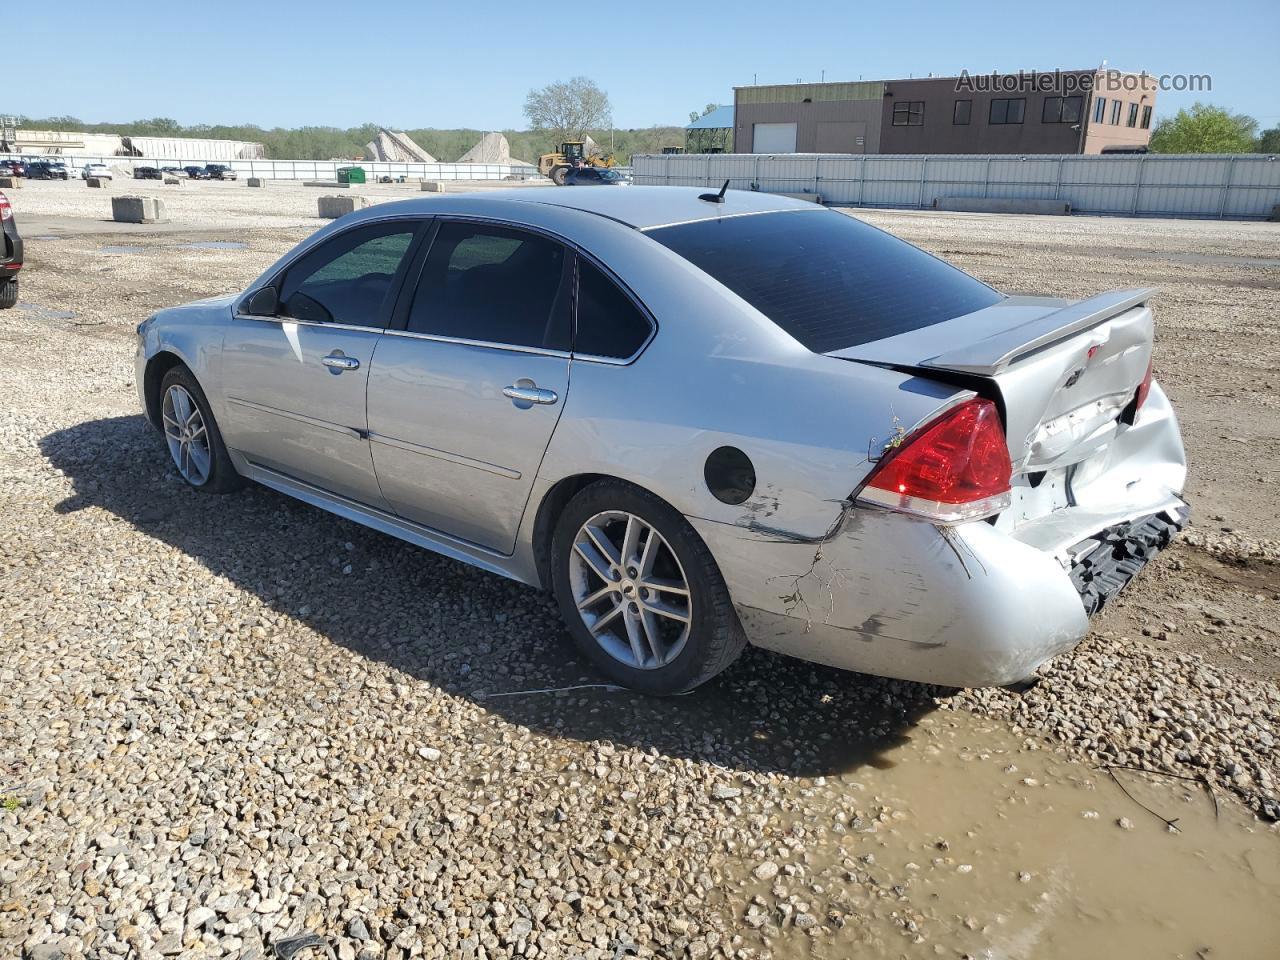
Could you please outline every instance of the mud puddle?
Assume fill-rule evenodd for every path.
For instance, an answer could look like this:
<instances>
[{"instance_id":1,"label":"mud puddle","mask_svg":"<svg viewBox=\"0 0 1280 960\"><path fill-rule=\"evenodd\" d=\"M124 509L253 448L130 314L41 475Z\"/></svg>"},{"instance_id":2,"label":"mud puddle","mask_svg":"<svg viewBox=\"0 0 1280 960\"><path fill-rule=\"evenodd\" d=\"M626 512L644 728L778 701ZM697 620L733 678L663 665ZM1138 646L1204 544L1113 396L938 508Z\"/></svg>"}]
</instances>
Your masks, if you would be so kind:
<instances>
[{"instance_id":1,"label":"mud puddle","mask_svg":"<svg viewBox=\"0 0 1280 960\"><path fill-rule=\"evenodd\" d=\"M870 956L1058 959L1086 957L1258 958L1273 956L1280 928L1280 834L1222 795L1215 799L1199 784L1116 770L1131 798L1108 775L1016 738L1007 728L959 711L940 711L923 718L880 764L839 776L795 782L808 810L828 806L830 818L789 819L785 810L772 812L762 834L775 875L757 859L738 880L747 937L754 929L776 960ZM1176 822L1176 833L1139 803Z\"/></svg>"},{"instance_id":2,"label":"mud puddle","mask_svg":"<svg viewBox=\"0 0 1280 960\"><path fill-rule=\"evenodd\" d=\"M248 243L239 241L208 240L210 241L195 241L171 244L160 244L152 246L146 246L122 244L104 244L99 247L100 252L111 254L129 254L160 253L167 249L230 250L248 249Z\"/></svg>"}]
</instances>

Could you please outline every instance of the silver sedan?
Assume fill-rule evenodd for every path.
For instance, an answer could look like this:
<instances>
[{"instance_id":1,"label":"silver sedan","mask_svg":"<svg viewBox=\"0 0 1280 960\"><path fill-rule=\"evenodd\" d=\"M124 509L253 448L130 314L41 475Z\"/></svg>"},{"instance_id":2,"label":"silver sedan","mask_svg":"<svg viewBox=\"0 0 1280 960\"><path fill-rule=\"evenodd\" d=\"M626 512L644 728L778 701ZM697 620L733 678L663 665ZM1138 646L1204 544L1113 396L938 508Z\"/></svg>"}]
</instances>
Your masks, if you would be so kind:
<instances>
[{"instance_id":1,"label":"silver sedan","mask_svg":"<svg viewBox=\"0 0 1280 960\"><path fill-rule=\"evenodd\" d=\"M336 221L295 248L241 293L164 310L140 325L136 366L139 395L182 477L197 490L226 493L247 479L450 557L554 592L575 645L610 679L658 695L690 690L729 666L747 643L852 670L954 686L1015 684L1081 640L1092 615L1186 522L1184 451L1173 409L1151 371L1153 319L1147 288L1109 292L1078 302L1003 295L945 262L840 212L768 194L641 186L619 191L528 190L434 197L376 206Z\"/></svg>"}]
</instances>

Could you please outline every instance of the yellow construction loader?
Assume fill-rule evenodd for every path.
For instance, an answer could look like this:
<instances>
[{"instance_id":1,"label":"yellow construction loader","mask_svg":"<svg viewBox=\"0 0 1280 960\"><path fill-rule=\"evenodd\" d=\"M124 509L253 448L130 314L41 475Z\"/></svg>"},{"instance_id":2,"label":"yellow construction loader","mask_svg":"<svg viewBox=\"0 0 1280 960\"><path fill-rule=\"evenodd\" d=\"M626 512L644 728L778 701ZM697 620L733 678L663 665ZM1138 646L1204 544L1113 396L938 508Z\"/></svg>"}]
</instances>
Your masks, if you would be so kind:
<instances>
[{"instance_id":1,"label":"yellow construction loader","mask_svg":"<svg viewBox=\"0 0 1280 960\"><path fill-rule=\"evenodd\" d=\"M562 143L558 152L541 155L538 162L539 173L550 178L558 185L563 185L565 177L572 169L585 166L604 167L612 167L617 164L613 154L587 153L585 141L567 141Z\"/></svg>"}]
</instances>

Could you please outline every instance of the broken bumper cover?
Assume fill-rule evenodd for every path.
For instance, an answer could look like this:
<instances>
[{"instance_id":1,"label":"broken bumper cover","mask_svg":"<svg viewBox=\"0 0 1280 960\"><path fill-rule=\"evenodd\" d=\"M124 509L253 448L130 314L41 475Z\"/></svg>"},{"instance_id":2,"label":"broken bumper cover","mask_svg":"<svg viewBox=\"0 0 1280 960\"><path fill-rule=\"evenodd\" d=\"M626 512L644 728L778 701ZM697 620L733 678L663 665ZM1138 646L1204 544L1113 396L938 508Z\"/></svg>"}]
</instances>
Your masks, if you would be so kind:
<instances>
[{"instance_id":1,"label":"broken bumper cover","mask_svg":"<svg viewBox=\"0 0 1280 960\"><path fill-rule=\"evenodd\" d=\"M1087 633L1089 614L1099 607L1090 598L1113 596L1180 527L1167 512L1112 526L1082 543L1073 564L979 522L947 528L884 511L860 509L851 511L842 531L823 544L787 542L742 527L689 518L719 561L749 641L759 647L848 670L921 682L960 687L1007 685L1030 678L1046 660L1072 649Z\"/></svg>"},{"instance_id":2,"label":"broken bumper cover","mask_svg":"<svg viewBox=\"0 0 1280 960\"><path fill-rule=\"evenodd\" d=\"M1158 552L1168 546L1176 534L1186 525L1190 510L1185 505L1180 508L1172 509L1106 528L1094 536L1072 547L1069 552L1071 556L1070 578L1080 595L1087 613L1092 616L1125 587Z\"/></svg>"}]
</instances>

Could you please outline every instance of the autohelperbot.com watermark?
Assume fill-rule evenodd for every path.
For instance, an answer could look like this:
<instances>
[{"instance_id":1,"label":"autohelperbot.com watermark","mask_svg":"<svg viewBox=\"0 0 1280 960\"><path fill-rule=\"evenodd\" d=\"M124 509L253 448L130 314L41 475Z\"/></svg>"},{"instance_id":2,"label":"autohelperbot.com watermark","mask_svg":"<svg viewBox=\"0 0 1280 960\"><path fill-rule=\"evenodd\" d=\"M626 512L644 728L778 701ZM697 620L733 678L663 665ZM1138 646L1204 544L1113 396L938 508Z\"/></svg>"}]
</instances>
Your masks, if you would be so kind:
<instances>
[{"instance_id":1,"label":"autohelperbot.com watermark","mask_svg":"<svg viewBox=\"0 0 1280 960\"><path fill-rule=\"evenodd\" d=\"M1109 68L1101 68L1095 72L1023 70L1007 73L972 74L963 70L955 83L955 92L978 93L1061 93L1094 92L1115 94L1136 92L1169 91L1207 92L1212 90L1212 76L1208 74L1171 74L1131 73Z\"/></svg>"}]
</instances>

